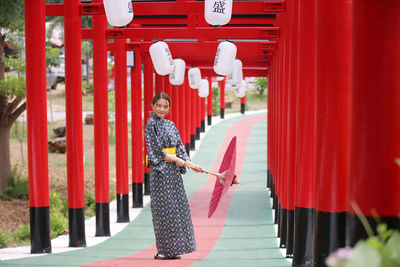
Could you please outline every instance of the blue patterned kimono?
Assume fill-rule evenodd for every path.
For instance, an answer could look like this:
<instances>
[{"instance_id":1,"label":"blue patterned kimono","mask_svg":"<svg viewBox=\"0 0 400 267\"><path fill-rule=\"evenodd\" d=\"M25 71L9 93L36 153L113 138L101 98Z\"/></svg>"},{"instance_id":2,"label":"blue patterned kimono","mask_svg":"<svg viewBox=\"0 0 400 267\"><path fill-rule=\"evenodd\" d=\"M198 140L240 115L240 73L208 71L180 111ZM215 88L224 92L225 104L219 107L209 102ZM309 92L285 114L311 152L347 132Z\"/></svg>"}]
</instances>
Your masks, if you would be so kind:
<instances>
[{"instance_id":1,"label":"blue patterned kimono","mask_svg":"<svg viewBox=\"0 0 400 267\"><path fill-rule=\"evenodd\" d=\"M196 251L196 244L190 211L187 198L185 191L181 174L186 173L186 168L182 168L173 162L164 162L166 154L161 148L176 147L176 156L186 161L189 159L183 145L178 131L172 121L160 118L153 113L147 122L145 128L145 137L147 148L148 160L150 167L150 185L151 209L155 236L158 253L168 256L174 256Z\"/></svg>"}]
</instances>

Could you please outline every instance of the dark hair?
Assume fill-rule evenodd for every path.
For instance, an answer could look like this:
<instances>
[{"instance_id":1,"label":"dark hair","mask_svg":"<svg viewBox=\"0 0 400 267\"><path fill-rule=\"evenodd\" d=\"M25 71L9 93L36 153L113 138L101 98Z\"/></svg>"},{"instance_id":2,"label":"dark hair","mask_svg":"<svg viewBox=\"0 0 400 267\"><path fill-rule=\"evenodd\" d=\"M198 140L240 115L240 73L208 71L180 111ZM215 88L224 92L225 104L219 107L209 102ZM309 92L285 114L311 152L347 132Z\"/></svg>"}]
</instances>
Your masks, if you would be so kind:
<instances>
[{"instance_id":1,"label":"dark hair","mask_svg":"<svg viewBox=\"0 0 400 267\"><path fill-rule=\"evenodd\" d=\"M164 92L160 92L158 93L153 97L152 104L155 105L155 104L159 99L163 99L167 100L170 106L171 106L171 104L170 97Z\"/></svg>"}]
</instances>

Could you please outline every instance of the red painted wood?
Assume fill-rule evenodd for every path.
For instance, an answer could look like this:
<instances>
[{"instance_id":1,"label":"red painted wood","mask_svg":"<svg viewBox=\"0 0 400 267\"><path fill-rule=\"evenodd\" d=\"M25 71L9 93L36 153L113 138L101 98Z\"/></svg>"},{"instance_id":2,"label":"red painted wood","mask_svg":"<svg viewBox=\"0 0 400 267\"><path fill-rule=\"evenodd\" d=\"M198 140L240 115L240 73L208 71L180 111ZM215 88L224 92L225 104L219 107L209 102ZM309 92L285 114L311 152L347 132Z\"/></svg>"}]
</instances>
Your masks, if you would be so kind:
<instances>
[{"instance_id":1,"label":"red painted wood","mask_svg":"<svg viewBox=\"0 0 400 267\"><path fill-rule=\"evenodd\" d=\"M143 183L143 145L144 143L143 138L142 103L142 59L140 51L135 51L135 67L131 69L131 114L132 118L131 122L132 144L132 183Z\"/></svg>"},{"instance_id":2,"label":"red painted wood","mask_svg":"<svg viewBox=\"0 0 400 267\"><path fill-rule=\"evenodd\" d=\"M129 194L129 163L128 140L128 131L127 108L127 74L126 61L125 40L115 40L115 48L114 52L115 62L115 137L116 159L116 188L117 194Z\"/></svg>"},{"instance_id":3,"label":"red painted wood","mask_svg":"<svg viewBox=\"0 0 400 267\"><path fill-rule=\"evenodd\" d=\"M297 106L296 145L296 207L307 208L313 208L314 161L314 127L315 83L315 32L316 28L315 19L315 0L305 0L300 3L299 10L299 57L298 61L299 71L298 79Z\"/></svg>"},{"instance_id":4,"label":"red painted wood","mask_svg":"<svg viewBox=\"0 0 400 267\"><path fill-rule=\"evenodd\" d=\"M316 102L315 110L316 118L315 124L315 198L315 210L327 212L343 212L347 210L348 168L349 122L349 110L351 74L350 68L351 64L350 58L351 38L350 28L351 24L351 2L343 0L337 1L323 1L317 0L316 9Z\"/></svg>"},{"instance_id":5,"label":"red painted wood","mask_svg":"<svg viewBox=\"0 0 400 267\"><path fill-rule=\"evenodd\" d=\"M94 120L94 133L95 163L95 195L96 203L108 203L110 199L109 194L109 141L108 110L108 77L107 54L107 41L104 34L101 34L107 26L106 18L102 16L94 16L92 20L94 36L93 41L93 98ZM101 0L97 0L96 2L102 2Z\"/></svg>"},{"instance_id":6,"label":"red painted wood","mask_svg":"<svg viewBox=\"0 0 400 267\"><path fill-rule=\"evenodd\" d=\"M352 35L353 39L353 79L351 109L350 145L349 212L355 213L351 205L352 202L356 202L365 216L396 217L400 214L400 167L395 163L395 159L400 157L400 126L399 122L400 114L400 41L399 37L400 29L400 1L359 1L355 0L353 4L353 14L354 18ZM368 38L368 32L378 32L380 37L372 39ZM380 18L370 17L374 14L381 14Z\"/></svg>"},{"instance_id":7,"label":"red painted wood","mask_svg":"<svg viewBox=\"0 0 400 267\"><path fill-rule=\"evenodd\" d=\"M26 41L25 45L26 57L26 79L27 123L29 188L29 207L49 207L49 192L48 169L47 129L47 118L46 70L45 29L45 0L41 0L36 2L30 1L25 1L25 13Z\"/></svg>"},{"instance_id":8,"label":"red painted wood","mask_svg":"<svg viewBox=\"0 0 400 267\"><path fill-rule=\"evenodd\" d=\"M65 28L64 32L65 40L65 84L66 118L67 164L68 190L68 207L75 209L84 208L84 186L83 157L82 117L82 73L81 50L81 20L79 12L79 1L67 1L64 5L64 22Z\"/></svg>"}]
</instances>

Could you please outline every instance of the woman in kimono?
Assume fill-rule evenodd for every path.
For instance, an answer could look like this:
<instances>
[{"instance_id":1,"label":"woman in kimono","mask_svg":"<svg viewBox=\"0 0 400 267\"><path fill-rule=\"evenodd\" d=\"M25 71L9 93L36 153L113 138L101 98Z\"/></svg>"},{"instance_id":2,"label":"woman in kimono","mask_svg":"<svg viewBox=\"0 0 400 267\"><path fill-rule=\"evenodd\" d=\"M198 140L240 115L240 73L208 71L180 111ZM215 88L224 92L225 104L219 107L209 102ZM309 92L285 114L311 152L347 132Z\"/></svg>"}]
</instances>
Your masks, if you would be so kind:
<instances>
[{"instance_id":1,"label":"woman in kimono","mask_svg":"<svg viewBox=\"0 0 400 267\"><path fill-rule=\"evenodd\" d=\"M150 171L150 188L151 208L156 244L158 252L154 257L156 259L180 259L180 255L196 251L196 244L190 211L187 198L185 191L181 174L185 174L188 163L195 172L203 172L202 168L190 162L183 145L178 131L172 121L165 119L171 105L169 96L165 92L160 92L154 96L152 103L153 112L146 124L145 129L145 137L147 148L148 160Z\"/></svg>"}]
</instances>

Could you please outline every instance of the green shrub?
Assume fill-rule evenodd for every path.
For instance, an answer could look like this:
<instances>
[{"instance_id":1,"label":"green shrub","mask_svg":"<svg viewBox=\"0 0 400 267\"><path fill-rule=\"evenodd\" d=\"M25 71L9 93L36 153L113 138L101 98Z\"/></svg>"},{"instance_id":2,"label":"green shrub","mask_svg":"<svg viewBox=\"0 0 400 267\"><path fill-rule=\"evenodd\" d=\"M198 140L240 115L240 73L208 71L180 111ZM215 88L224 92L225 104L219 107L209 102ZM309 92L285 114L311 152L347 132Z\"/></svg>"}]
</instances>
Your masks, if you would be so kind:
<instances>
[{"instance_id":1,"label":"green shrub","mask_svg":"<svg viewBox=\"0 0 400 267\"><path fill-rule=\"evenodd\" d=\"M18 231L13 234L13 236L14 240L18 242L18 241L22 241L30 239L30 227L27 225L20 225Z\"/></svg>"},{"instance_id":2,"label":"green shrub","mask_svg":"<svg viewBox=\"0 0 400 267\"><path fill-rule=\"evenodd\" d=\"M0 195L0 199L4 200L21 199L28 200L29 198L29 187L28 180L22 179L20 173L18 172L18 168L16 164L11 171L10 180L10 185L6 187L2 193Z\"/></svg>"},{"instance_id":3,"label":"green shrub","mask_svg":"<svg viewBox=\"0 0 400 267\"><path fill-rule=\"evenodd\" d=\"M10 241L10 237L5 234L4 233L1 228L0 230L0 248L6 248L8 245Z\"/></svg>"},{"instance_id":4,"label":"green shrub","mask_svg":"<svg viewBox=\"0 0 400 267\"><path fill-rule=\"evenodd\" d=\"M85 217L88 218L89 218L95 215L95 197L91 194L87 192L85 192Z\"/></svg>"},{"instance_id":5,"label":"green shrub","mask_svg":"<svg viewBox=\"0 0 400 267\"><path fill-rule=\"evenodd\" d=\"M213 115L216 116L220 114L220 88L218 87L213 87L212 90L212 107Z\"/></svg>"},{"instance_id":6,"label":"green shrub","mask_svg":"<svg viewBox=\"0 0 400 267\"><path fill-rule=\"evenodd\" d=\"M51 212L50 217L51 239L52 238L54 238L64 233L65 229L69 228L68 227L68 222L67 218L59 211L58 210Z\"/></svg>"},{"instance_id":7,"label":"green shrub","mask_svg":"<svg viewBox=\"0 0 400 267\"><path fill-rule=\"evenodd\" d=\"M49 199L50 201L50 209L53 210L58 210L62 209L63 202L62 201L60 198L60 194L57 193L53 191L50 191Z\"/></svg>"}]
</instances>

